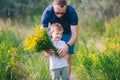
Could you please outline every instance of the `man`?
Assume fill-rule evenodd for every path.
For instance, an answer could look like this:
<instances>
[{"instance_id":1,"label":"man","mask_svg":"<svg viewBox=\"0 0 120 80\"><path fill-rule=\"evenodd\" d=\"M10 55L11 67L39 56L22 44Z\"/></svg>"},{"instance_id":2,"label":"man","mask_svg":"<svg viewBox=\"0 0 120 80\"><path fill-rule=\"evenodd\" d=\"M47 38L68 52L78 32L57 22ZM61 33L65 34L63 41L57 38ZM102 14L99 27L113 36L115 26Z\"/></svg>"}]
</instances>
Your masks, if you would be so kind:
<instances>
[{"instance_id":1,"label":"man","mask_svg":"<svg viewBox=\"0 0 120 80\"><path fill-rule=\"evenodd\" d=\"M62 25L64 30L62 38L62 40L66 42L66 45L62 46L64 47L59 48L58 52L60 56L65 56L68 62L69 68L69 74L71 71L71 55L74 54L74 44L76 41L78 37L78 17L76 12L73 7L72 7L69 5L67 5L66 0L54 0L53 4L47 7L44 11L42 15L42 18L41 23L42 27L47 28L49 28L49 24L50 26L51 24L56 22L61 24ZM48 55L52 55L53 53L53 51L48 51L46 52ZM69 54L64 54L67 52Z\"/></svg>"}]
</instances>

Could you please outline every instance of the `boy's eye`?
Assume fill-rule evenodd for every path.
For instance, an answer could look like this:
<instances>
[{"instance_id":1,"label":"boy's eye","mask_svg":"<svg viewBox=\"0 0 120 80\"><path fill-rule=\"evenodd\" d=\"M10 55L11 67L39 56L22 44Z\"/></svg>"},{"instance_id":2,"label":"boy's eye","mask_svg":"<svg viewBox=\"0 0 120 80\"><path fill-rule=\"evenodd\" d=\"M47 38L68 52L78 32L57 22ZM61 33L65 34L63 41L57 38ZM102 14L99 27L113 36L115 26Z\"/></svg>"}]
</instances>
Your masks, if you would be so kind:
<instances>
[{"instance_id":1,"label":"boy's eye","mask_svg":"<svg viewBox=\"0 0 120 80\"><path fill-rule=\"evenodd\" d=\"M56 33L57 35L61 35L63 33Z\"/></svg>"}]
</instances>

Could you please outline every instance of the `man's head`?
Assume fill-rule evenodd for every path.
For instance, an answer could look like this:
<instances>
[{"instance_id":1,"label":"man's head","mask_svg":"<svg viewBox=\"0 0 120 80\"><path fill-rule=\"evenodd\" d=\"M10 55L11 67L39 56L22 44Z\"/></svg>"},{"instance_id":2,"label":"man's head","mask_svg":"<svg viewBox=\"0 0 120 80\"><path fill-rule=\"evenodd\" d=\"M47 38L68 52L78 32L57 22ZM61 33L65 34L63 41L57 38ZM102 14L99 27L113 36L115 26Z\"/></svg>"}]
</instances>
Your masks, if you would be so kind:
<instances>
[{"instance_id":1,"label":"man's head","mask_svg":"<svg viewBox=\"0 0 120 80\"><path fill-rule=\"evenodd\" d=\"M59 41L61 39L63 31L62 25L58 23L53 23L50 28L50 34L51 34L54 41Z\"/></svg>"},{"instance_id":2,"label":"man's head","mask_svg":"<svg viewBox=\"0 0 120 80\"><path fill-rule=\"evenodd\" d=\"M67 3L66 0L54 0L53 5L54 11L57 17L60 18L66 13L66 7Z\"/></svg>"},{"instance_id":3,"label":"man's head","mask_svg":"<svg viewBox=\"0 0 120 80\"><path fill-rule=\"evenodd\" d=\"M66 0L54 0L53 4L58 5L62 8L65 6L66 6L67 3Z\"/></svg>"}]
</instances>

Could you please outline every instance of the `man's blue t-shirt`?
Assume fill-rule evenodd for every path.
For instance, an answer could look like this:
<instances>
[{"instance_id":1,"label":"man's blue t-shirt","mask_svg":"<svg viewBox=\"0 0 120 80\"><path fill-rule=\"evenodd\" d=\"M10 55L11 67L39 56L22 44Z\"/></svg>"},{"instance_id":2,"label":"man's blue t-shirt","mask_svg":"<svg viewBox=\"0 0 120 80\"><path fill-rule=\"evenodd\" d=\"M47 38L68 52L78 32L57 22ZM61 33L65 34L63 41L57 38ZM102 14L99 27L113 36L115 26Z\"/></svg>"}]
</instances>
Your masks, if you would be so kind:
<instances>
[{"instance_id":1,"label":"man's blue t-shirt","mask_svg":"<svg viewBox=\"0 0 120 80\"><path fill-rule=\"evenodd\" d=\"M64 30L63 34L71 34L70 26L72 26L70 25L74 26L78 24L78 17L76 11L73 9L75 8L73 8L69 5L67 5L66 13L60 18L57 18L53 9L53 6L51 5L49 6L45 9L45 10L42 15L41 24L42 26L47 28L49 25L49 24L56 23L57 22L61 24Z\"/></svg>"}]
</instances>

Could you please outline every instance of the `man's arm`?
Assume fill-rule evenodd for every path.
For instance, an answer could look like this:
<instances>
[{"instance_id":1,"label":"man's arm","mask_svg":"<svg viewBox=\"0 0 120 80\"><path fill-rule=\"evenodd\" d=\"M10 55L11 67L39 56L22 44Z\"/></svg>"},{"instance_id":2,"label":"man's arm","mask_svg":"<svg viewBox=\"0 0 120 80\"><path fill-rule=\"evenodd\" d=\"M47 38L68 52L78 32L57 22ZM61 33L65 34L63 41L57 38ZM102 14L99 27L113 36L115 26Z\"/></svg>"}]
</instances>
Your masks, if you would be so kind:
<instances>
[{"instance_id":1,"label":"man's arm","mask_svg":"<svg viewBox=\"0 0 120 80\"><path fill-rule=\"evenodd\" d=\"M69 41L68 42L68 43L71 47L76 41L78 37L78 25L76 26L71 26L71 33L72 31L71 35L72 35ZM68 50L69 46L67 44L65 45L58 50L60 56L65 56L65 53L68 53Z\"/></svg>"},{"instance_id":2,"label":"man's arm","mask_svg":"<svg viewBox=\"0 0 120 80\"><path fill-rule=\"evenodd\" d=\"M71 37L69 41L68 42L69 45L71 46L77 41L78 37L78 28L79 30L78 25L75 26L71 26Z\"/></svg>"}]
</instances>

